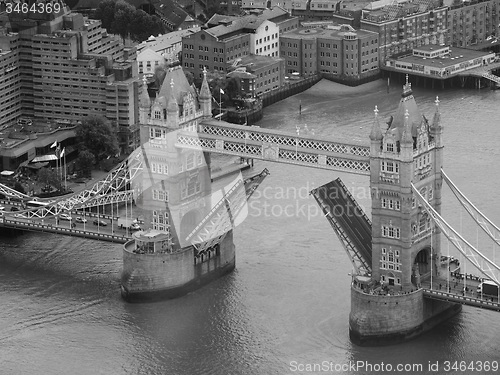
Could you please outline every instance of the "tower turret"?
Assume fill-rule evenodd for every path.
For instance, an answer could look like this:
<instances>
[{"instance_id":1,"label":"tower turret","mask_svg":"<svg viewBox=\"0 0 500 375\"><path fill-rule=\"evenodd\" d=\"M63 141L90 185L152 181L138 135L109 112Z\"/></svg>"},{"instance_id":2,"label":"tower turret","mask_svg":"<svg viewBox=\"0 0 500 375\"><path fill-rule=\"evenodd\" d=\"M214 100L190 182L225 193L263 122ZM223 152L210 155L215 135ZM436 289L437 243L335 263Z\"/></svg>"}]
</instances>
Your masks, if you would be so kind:
<instances>
[{"instance_id":1,"label":"tower turret","mask_svg":"<svg viewBox=\"0 0 500 375\"><path fill-rule=\"evenodd\" d=\"M167 126L174 128L178 128L179 116L179 107L177 101L175 97L174 88L174 83L173 79L171 79L170 86L171 87L170 94L167 104Z\"/></svg>"},{"instance_id":2,"label":"tower turret","mask_svg":"<svg viewBox=\"0 0 500 375\"><path fill-rule=\"evenodd\" d=\"M139 100L139 122L142 124L146 124L148 120L150 112L151 102L148 92L147 79L144 75L143 80L142 91Z\"/></svg>"},{"instance_id":3,"label":"tower turret","mask_svg":"<svg viewBox=\"0 0 500 375\"><path fill-rule=\"evenodd\" d=\"M203 112L203 117L204 119L212 117L212 95L210 91L207 79L206 68L204 68L203 75L203 80L199 96L199 103L200 107Z\"/></svg>"},{"instance_id":4,"label":"tower turret","mask_svg":"<svg viewBox=\"0 0 500 375\"><path fill-rule=\"evenodd\" d=\"M378 109L376 105L374 111L375 116L370 135L371 145L370 152L372 156L374 156L381 151L381 144L383 137L383 135L380 126L378 115L379 110Z\"/></svg>"},{"instance_id":5,"label":"tower turret","mask_svg":"<svg viewBox=\"0 0 500 375\"><path fill-rule=\"evenodd\" d=\"M435 111L430 129L430 134L436 144L436 147L442 147L442 138L443 128L441 124L441 117L439 108L439 104L440 102L438 96L436 96L435 104L436 106Z\"/></svg>"},{"instance_id":6,"label":"tower turret","mask_svg":"<svg viewBox=\"0 0 500 375\"><path fill-rule=\"evenodd\" d=\"M408 109L405 113L404 127L402 134L400 143L401 147L401 157L402 161L413 161L413 144L412 131L410 126L409 115Z\"/></svg>"}]
</instances>

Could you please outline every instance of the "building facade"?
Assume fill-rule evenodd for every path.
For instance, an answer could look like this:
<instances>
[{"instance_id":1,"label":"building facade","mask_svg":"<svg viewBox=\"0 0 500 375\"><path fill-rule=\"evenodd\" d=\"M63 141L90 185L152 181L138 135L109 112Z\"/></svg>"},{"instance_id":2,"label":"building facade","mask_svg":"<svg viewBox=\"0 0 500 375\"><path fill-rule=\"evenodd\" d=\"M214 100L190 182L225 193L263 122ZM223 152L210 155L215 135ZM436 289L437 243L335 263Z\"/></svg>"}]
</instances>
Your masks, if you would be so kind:
<instances>
[{"instance_id":1,"label":"building facade","mask_svg":"<svg viewBox=\"0 0 500 375\"><path fill-rule=\"evenodd\" d=\"M264 93L280 87L285 83L285 60L281 58L277 58L268 56L248 55L241 59L237 68L243 68L245 72L249 73L255 77L254 86L254 95L258 96Z\"/></svg>"},{"instance_id":2,"label":"building facade","mask_svg":"<svg viewBox=\"0 0 500 375\"><path fill-rule=\"evenodd\" d=\"M241 28L227 29L222 25L211 29L203 30L191 35L183 37L183 68L191 73L196 77L203 78L203 70L216 71L226 73L228 66L234 63L236 59L243 57L250 53L250 34L246 32Z\"/></svg>"},{"instance_id":3,"label":"building facade","mask_svg":"<svg viewBox=\"0 0 500 375\"><path fill-rule=\"evenodd\" d=\"M138 97L141 87L135 63L136 53L135 48L126 48L122 45L119 37L110 36L102 29L100 21L86 19L81 14L73 13L63 7L60 14L53 14L49 20L26 19L18 15L12 15L6 24L0 25L0 45L10 48L18 57L16 63L18 67L20 84L21 110L17 115L31 117L36 122L59 120L77 121L88 115L102 115L112 121L118 131L121 149L125 151L130 147L128 133L130 128L138 123ZM3 123L13 123L11 116L4 119Z\"/></svg>"},{"instance_id":4,"label":"building facade","mask_svg":"<svg viewBox=\"0 0 500 375\"><path fill-rule=\"evenodd\" d=\"M500 20L499 16L500 6L500 1L494 0L473 2L454 1L450 4L447 13L448 34L447 35L446 44L457 47L468 47L480 44L488 41L486 48L490 42L491 37L500 35Z\"/></svg>"},{"instance_id":5,"label":"building facade","mask_svg":"<svg viewBox=\"0 0 500 375\"><path fill-rule=\"evenodd\" d=\"M378 34L363 30L357 30L347 25L313 28L301 28L292 32L282 34L280 38L281 55L286 61L286 74L298 73L302 76L314 75L320 72L338 76L344 76L358 79L377 72L379 64L378 57Z\"/></svg>"},{"instance_id":6,"label":"building facade","mask_svg":"<svg viewBox=\"0 0 500 375\"><path fill-rule=\"evenodd\" d=\"M418 46L429 44L444 44L447 39L447 8L429 1L423 1L417 2L387 5L379 9L371 10L364 10L360 24L362 29L374 32L379 35L379 55L380 63L384 63L387 58L398 53L409 51Z\"/></svg>"}]
</instances>

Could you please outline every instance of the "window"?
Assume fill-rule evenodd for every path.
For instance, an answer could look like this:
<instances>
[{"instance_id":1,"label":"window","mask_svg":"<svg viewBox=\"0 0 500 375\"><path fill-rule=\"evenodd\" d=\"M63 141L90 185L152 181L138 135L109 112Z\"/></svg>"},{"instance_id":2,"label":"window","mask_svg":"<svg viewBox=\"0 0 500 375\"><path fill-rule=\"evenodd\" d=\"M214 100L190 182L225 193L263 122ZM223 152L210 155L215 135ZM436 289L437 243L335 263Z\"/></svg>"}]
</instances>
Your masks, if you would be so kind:
<instances>
[{"instance_id":1,"label":"window","mask_svg":"<svg viewBox=\"0 0 500 375\"><path fill-rule=\"evenodd\" d=\"M194 154L192 153L188 155L186 159L186 170L190 170L194 168L195 168Z\"/></svg>"},{"instance_id":2,"label":"window","mask_svg":"<svg viewBox=\"0 0 500 375\"><path fill-rule=\"evenodd\" d=\"M394 144L392 142L388 142L386 145L386 151L390 152L394 152Z\"/></svg>"}]
</instances>

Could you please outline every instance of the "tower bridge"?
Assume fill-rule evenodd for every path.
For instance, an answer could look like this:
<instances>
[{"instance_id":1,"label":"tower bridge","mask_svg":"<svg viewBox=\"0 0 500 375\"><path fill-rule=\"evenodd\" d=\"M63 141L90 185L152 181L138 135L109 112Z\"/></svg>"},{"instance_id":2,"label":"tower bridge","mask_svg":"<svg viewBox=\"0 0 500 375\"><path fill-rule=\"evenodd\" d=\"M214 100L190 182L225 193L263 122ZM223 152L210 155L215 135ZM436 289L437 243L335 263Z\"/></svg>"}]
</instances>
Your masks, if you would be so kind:
<instances>
[{"instance_id":1,"label":"tower bridge","mask_svg":"<svg viewBox=\"0 0 500 375\"><path fill-rule=\"evenodd\" d=\"M223 189L215 203L196 198L210 191L208 168L212 153L298 165L369 176L372 206L370 220L347 190L341 180L337 179L310 191L339 239L353 266L349 328L351 339L359 344L402 341L416 336L458 312L463 304L500 311L499 296L477 294L477 288L484 279L500 286L500 267L472 245L440 216L443 181L447 183L462 205L496 245L500 245L500 230L462 194L443 170L443 152L441 116L437 98L434 115L430 121L420 112L413 96L410 83L406 82L399 105L386 131L382 132L376 107L368 144L330 139L225 123L211 118L211 96L205 76L196 104L196 92L189 87L179 68L168 73L159 95L153 102L145 94L141 98L140 110L142 146L103 179L84 191L35 209L2 213L0 226L36 231L45 231L125 242L122 292L126 298L145 290L157 291L160 286L186 276L167 264L174 258L183 264L194 264L191 278L202 278L218 269L229 270L234 266L234 248L231 230L241 218L246 201L268 174L267 170L249 179L237 181ZM149 211L144 223L150 229L132 236L130 232L116 232L112 224L118 220L119 209L112 211L115 204L139 204ZM68 223L55 219L66 213L80 213L88 207L98 207L91 215L101 220L104 206L111 228L98 225L75 229ZM445 237L477 269L477 275L461 273L460 268L450 269L450 260L441 252L441 237ZM0 192L13 199L25 200L30 198L1 185ZM154 264L148 254L157 254L163 261ZM148 268L153 274L143 273ZM223 254L233 254L232 259Z\"/></svg>"}]
</instances>

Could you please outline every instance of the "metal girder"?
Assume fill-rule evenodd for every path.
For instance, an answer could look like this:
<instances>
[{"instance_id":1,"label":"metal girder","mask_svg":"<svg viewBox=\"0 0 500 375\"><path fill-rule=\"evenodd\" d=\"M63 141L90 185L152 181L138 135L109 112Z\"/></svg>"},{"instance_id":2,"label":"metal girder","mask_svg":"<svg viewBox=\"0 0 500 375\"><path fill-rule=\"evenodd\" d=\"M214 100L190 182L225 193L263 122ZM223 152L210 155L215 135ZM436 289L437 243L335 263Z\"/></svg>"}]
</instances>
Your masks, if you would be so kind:
<instances>
[{"instance_id":1,"label":"metal girder","mask_svg":"<svg viewBox=\"0 0 500 375\"><path fill-rule=\"evenodd\" d=\"M269 175L269 171L265 169L260 173L250 178L237 181L227 192L223 192L223 197L219 200L205 217L193 230L187 237L186 241L191 243L196 249L198 254L213 246L223 240L225 236L235 225L235 218L241 213L249 198L267 175Z\"/></svg>"},{"instance_id":2,"label":"metal girder","mask_svg":"<svg viewBox=\"0 0 500 375\"><path fill-rule=\"evenodd\" d=\"M368 146L361 144L353 144L343 143L318 137L293 135L283 132L231 124L226 124L215 121L200 125L198 132L191 132L186 130L178 131L176 147L194 149L229 155L234 155L256 159L268 160L283 163L300 165L364 175L369 175L370 165L369 160L370 150Z\"/></svg>"},{"instance_id":3,"label":"metal girder","mask_svg":"<svg viewBox=\"0 0 500 375\"><path fill-rule=\"evenodd\" d=\"M124 201L119 199L125 199L131 197L136 192L129 190L124 190L142 168L143 162L143 152L141 148L138 148L123 162L118 165L102 180L98 181L88 189L84 190L69 197L61 198L42 208L26 210L22 213L28 218L42 218L86 207L90 207L113 202Z\"/></svg>"},{"instance_id":4,"label":"metal girder","mask_svg":"<svg viewBox=\"0 0 500 375\"><path fill-rule=\"evenodd\" d=\"M1 184L0 185L0 193L6 196L7 197L16 198L26 200L32 199L34 197L31 197L25 194L19 192L5 185Z\"/></svg>"},{"instance_id":5,"label":"metal girder","mask_svg":"<svg viewBox=\"0 0 500 375\"><path fill-rule=\"evenodd\" d=\"M349 237L342 228L337 222L332 214L328 205L324 203L322 198L317 194L317 189L311 192L324 214L340 241L348 257L352 264L354 270L357 275L366 275L371 274L371 265L366 262L356 247L349 238Z\"/></svg>"},{"instance_id":6,"label":"metal girder","mask_svg":"<svg viewBox=\"0 0 500 375\"><path fill-rule=\"evenodd\" d=\"M448 185L458 200L461 204L474 220L496 244L500 246L500 229L477 208L473 205L470 201L458 188L451 180L441 168L441 173L444 180Z\"/></svg>"},{"instance_id":7,"label":"metal girder","mask_svg":"<svg viewBox=\"0 0 500 375\"><path fill-rule=\"evenodd\" d=\"M463 255L485 276L500 286L500 267L484 255L464 238L445 221L434 209L420 193L412 183L411 185L413 192L428 214L434 223L440 228L442 232L452 243L459 251Z\"/></svg>"}]
</instances>

